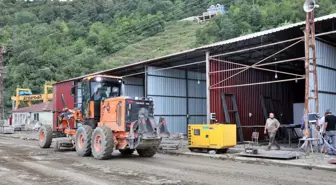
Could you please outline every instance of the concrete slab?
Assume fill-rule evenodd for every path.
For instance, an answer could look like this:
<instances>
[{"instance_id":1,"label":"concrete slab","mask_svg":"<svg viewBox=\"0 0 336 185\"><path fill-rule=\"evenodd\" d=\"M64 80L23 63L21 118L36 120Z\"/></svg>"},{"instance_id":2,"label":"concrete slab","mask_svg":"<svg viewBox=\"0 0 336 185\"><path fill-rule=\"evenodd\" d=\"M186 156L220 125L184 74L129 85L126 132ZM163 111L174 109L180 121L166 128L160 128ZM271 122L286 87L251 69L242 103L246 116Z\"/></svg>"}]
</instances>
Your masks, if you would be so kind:
<instances>
[{"instance_id":1,"label":"concrete slab","mask_svg":"<svg viewBox=\"0 0 336 185\"><path fill-rule=\"evenodd\" d=\"M3 134L13 134L14 132L14 127L10 126L1 126L0 129L0 133Z\"/></svg>"},{"instance_id":2,"label":"concrete slab","mask_svg":"<svg viewBox=\"0 0 336 185\"><path fill-rule=\"evenodd\" d=\"M335 171L336 173L336 166L332 164L328 164L326 160L315 160L311 158L300 159L294 160L287 160L271 159L261 158L249 157L241 156L234 154L219 154L221 155L214 154L216 155L197 153L189 152L168 151L163 153L165 154L180 155L190 156L201 157L205 157L214 159L227 160L237 161L246 163L261 164L272 165L285 166L289 166L300 167L306 169L317 169L331 171ZM317 156L314 157L317 158Z\"/></svg>"},{"instance_id":3,"label":"concrete slab","mask_svg":"<svg viewBox=\"0 0 336 185\"><path fill-rule=\"evenodd\" d=\"M261 158L276 159L280 159L284 160L295 159L295 158L301 156L298 154L295 153L297 152L289 151L267 151L259 150L259 153L257 154L251 154L243 152L239 153L240 156L249 157Z\"/></svg>"}]
</instances>

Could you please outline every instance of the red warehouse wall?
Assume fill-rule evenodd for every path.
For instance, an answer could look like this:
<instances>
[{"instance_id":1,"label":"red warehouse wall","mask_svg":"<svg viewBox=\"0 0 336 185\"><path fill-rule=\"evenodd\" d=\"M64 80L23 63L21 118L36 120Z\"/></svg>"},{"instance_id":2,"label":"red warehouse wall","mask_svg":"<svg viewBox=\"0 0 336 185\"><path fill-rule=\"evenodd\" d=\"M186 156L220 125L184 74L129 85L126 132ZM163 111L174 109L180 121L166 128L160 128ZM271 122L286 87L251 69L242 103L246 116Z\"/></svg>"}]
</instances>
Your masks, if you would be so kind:
<instances>
[{"instance_id":1,"label":"red warehouse wall","mask_svg":"<svg viewBox=\"0 0 336 185\"><path fill-rule=\"evenodd\" d=\"M283 122L288 124L291 121L293 113L293 96L291 92L292 86L294 82L289 82L285 83L276 83L272 84L230 88L222 89L210 89L210 111L216 113L218 122L225 122L221 98L221 94L222 92L234 94L236 97L240 120L242 126L263 125L265 124L262 106L260 99L260 95L268 96L281 101L283 113ZM250 69L218 85L218 87L223 86L251 83L275 80L275 74L276 73ZM210 75L210 86L215 84L240 71L239 70L226 72L216 73ZM211 60L210 63L210 72L241 67L236 65L215 61ZM251 139L252 128L243 128L244 139ZM231 101L227 100L229 110L232 110ZM229 120L234 123L233 113ZM282 79L285 77L279 74L278 75L278 79ZM262 136L263 129L258 129L258 130ZM249 113L252 113L252 117L249 117Z\"/></svg>"}]
</instances>

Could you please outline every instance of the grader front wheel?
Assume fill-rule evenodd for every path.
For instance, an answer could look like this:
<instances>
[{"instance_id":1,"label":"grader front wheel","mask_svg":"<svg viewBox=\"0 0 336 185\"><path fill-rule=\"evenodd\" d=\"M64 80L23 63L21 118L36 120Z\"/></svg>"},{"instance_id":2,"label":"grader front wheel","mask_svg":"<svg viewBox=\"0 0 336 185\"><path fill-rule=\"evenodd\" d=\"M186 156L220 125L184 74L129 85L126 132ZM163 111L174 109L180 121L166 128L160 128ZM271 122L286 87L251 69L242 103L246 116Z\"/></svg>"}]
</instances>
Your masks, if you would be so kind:
<instances>
[{"instance_id":1,"label":"grader front wheel","mask_svg":"<svg viewBox=\"0 0 336 185\"><path fill-rule=\"evenodd\" d=\"M91 154L91 140L93 129L90 127L92 126L84 125L83 126L78 128L76 134L76 138L75 145L76 151L78 155L83 157L86 156L90 156Z\"/></svg>"},{"instance_id":2,"label":"grader front wheel","mask_svg":"<svg viewBox=\"0 0 336 185\"><path fill-rule=\"evenodd\" d=\"M48 125L42 125L39 131L39 137L38 139L40 148L49 148L52 142L52 133L53 135L52 128Z\"/></svg>"},{"instance_id":3,"label":"grader front wheel","mask_svg":"<svg viewBox=\"0 0 336 185\"><path fill-rule=\"evenodd\" d=\"M112 155L114 145L113 140L113 136L112 131L109 127L103 126L99 127L97 127L93 132L91 140L91 148L92 154L94 158L100 160L104 160L110 158Z\"/></svg>"}]
</instances>

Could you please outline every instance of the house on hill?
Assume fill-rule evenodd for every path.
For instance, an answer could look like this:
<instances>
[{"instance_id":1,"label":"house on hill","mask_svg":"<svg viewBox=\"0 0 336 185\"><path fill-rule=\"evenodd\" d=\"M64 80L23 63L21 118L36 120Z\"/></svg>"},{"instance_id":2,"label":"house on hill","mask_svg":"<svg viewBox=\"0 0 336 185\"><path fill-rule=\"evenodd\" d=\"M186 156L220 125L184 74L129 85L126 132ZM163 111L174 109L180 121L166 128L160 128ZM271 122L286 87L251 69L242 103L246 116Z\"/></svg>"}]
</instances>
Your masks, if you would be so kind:
<instances>
[{"instance_id":1,"label":"house on hill","mask_svg":"<svg viewBox=\"0 0 336 185\"><path fill-rule=\"evenodd\" d=\"M27 128L30 126L32 127L34 126L36 122L40 122L42 124L48 124L52 126L53 122L53 103L51 102L46 102L44 103L36 104L29 107L25 107L15 110L12 111L13 125L15 130L19 130Z\"/></svg>"}]
</instances>

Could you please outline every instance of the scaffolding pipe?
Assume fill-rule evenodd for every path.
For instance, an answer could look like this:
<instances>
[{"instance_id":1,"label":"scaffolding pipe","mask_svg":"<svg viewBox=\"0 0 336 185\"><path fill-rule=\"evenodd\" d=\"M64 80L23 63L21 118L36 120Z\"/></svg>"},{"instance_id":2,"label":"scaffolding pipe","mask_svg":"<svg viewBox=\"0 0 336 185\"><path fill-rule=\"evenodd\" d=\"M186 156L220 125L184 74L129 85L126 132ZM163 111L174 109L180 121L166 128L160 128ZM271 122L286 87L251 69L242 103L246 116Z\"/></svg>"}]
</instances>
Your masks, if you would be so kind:
<instances>
[{"instance_id":1,"label":"scaffolding pipe","mask_svg":"<svg viewBox=\"0 0 336 185\"><path fill-rule=\"evenodd\" d=\"M242 73L250 68L251 68L268 59L282 52L287 49L292 47L302 41L303 40L300 40L284 48L269 56L263 59L256 63L241 71L236 73L237 74L232 75L229 77L211 86L212 87L213 87L233 77L238 75L238 74Z\"/></svg>"},{"instance_id":2,"label":"scaffolding pipe","mask_svg":"<svg viewBox=\"0 0 336 185\"><path fill-rule=\"evenodd\" d=\"M233 85L218 87L213 87L210 89L223 89L227 88L242 87L248 86L261 85L265 84L278 83L293 81L296 81L306 79L303 77L299 77L301 78L294 78L281 80L277 80L265 82L252 83L246 84Z\"/></svg>"},{"instance_id":3,"label":"scaffolding pipe","mask_svg":"<svg viewBox=\"0 0 336 185\"><path fill-rule=\"evenodd\" d=\"M304 38L302 37L296 37L298 38L288 39L290 40L281 41L274 43L258 46L250 48L240 50L236 51L229 52L221 54L211 56L211 58L216 57L221 57L233 54L240 53L252 50L254 50L258 49L272 46L281 44L289 42L291 42L299 40L301 41Z\"/></svg>"},{"instance_id":4,"label":"scaffolding pipe","mask_svg":"<svg viewBox=\"0 0 336 185\"><path fill-rule=\"evenodd\" d=\"M319 113L319 105L318 84L317 71L316 67L317 63L316 58L316 48L315 31L314 15L314 11L312 11L311 14L311 18L313 21L311 23L311 40L313 48L312 50L313 56L312 54L313 64L313 71L314 83L314 87L315 105L315 112L318 113ZM308 57L310 57L309 55ZM309 59L310 61L310 58Z\"/></svg>"},{"instance_id":5,"label":"scaffolding pipe","mask_svg":"<svg viewBox=\"0 0 336 185\"><path fill-rule=\"evenodd\" d=\"M305 134L307 137L308 133L308 117L309 109L308 111L309 105L309 68L310 64L309 57L309 34L310 30L309 17L310 16L309 13L306 13L306 26L304 34L305 38L305 72L306 76L305 83L305 94L304 109L305 123Z\"/></svg>"},{"instance_id":6,"label":"scaffolding pipe","mask_svg":"<svg viewBox=\"0 0 336 185\"><path fill-rule=\"evenodd\" d=\"M298 77L296 76L302 76L302 74L298 74L286 72L282 71L269 69L256 67L252 67L252 68L265 71L278 73L283 74L294 76Z\"/></svg>"},{"instance_id":7,"label":"scaffolding pipe","mask_svg":"<svg viewBox=\"0 0 336 185\"><path fill-rule=\"evenodd\" d=\"M303 40L304 38L304 36L300 36L302 37L299 37L282 41L277 42L264 45L254 47L250 48L243 49L236 51L229 52L221 54L211 56L211 58L216 57L226 56L229 55L244 52L248 51L253 50L259 49L276 45L282 44L299 40ZM336 30L332 31L322 33L316 34L315 33L315 37L323 36L326 35L335 34L336 32Z\"/></svg>"},{"instance_id":8,"label":"scaffolding pipe","mask_svg":"<svg viewBox=\"0 0 336 185\"><path fill-rule=\"evenodd\" d=\"M245 66L246 67L242 67L231 69L222 70L211 72L209 73L211 74L223 72L233 71L237 70L246 69L247 66L250 66L248 65L235 63L227 61L223 61L223 60L216 59L216 61L226 63L232 64L231 63L241 66ZM306 58L304 57L299 57L301 58L296 58L285 60L278 61L269 63L261 64L256 65L255 67L265 66L270 65L284 63L290 62L292 61L303 60ZM215 59L210 59L213 60Z\"/></svg>"}]
</instances>

